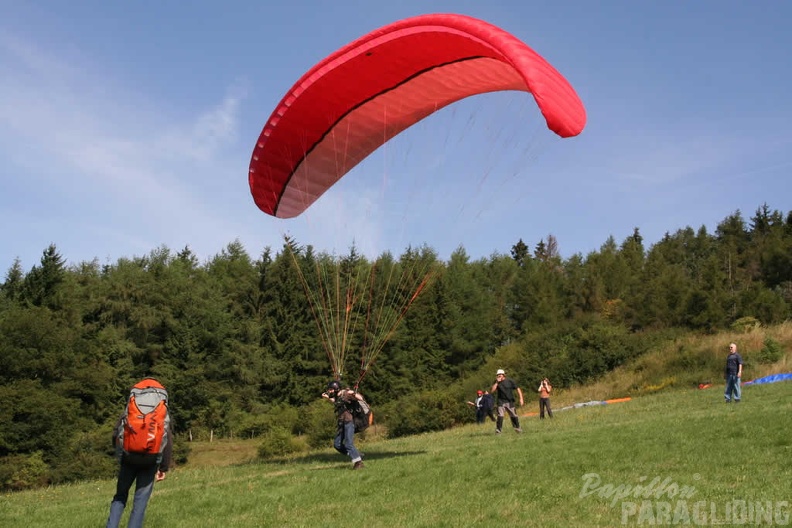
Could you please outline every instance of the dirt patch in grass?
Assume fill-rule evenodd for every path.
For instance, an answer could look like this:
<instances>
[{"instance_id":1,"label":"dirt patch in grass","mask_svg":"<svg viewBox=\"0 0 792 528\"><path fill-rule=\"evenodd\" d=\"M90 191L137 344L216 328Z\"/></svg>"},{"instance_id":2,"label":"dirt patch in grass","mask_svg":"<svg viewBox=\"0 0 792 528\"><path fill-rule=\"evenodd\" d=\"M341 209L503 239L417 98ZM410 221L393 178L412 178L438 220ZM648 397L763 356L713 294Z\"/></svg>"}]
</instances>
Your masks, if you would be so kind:
<instances>
[{"instance_id":1,"label":"dirt patch in grass","mask_svg":"<svg viewBox=\"0 0 792 528\"><path fill-rule=\"evenodd\" d=\"M227 466L252 462L257 456L257 451L260 440L256 439L242 440L221 440L210 441L195 441L190 444L191 450L188 461L185 467L194 468Z\"/></svg>"}]
</instances>

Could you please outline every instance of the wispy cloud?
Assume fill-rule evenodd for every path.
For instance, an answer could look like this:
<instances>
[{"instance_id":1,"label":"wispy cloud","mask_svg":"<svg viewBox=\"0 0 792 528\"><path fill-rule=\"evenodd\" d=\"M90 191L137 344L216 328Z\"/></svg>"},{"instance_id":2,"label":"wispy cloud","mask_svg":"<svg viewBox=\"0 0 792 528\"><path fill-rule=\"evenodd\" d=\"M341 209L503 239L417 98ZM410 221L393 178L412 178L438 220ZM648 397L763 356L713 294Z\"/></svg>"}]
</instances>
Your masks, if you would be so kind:
<instances>
[{"instance_id":1,"label":"wispy cloud","mask_svg":"<svg viewBox=\"0 0 792 528\"><path fill-rule=\"evenodd\" d=\"M168 131L158 138L162 153L175 153L196 162L204 162L215 157L221 149L237 141L240 127L240 108L247 92L242 82L238 81L229 88L223 100L216 106L208 109L191 122L176 125L175 129Z\"/></svg>"},{"instance_id":2,"label":"wispy cloud","mask_svg":"<svg viewBox=\"0 0 792 528\"><path fill-rule=\"evenodd\" d=\"M760 138L749 138L728 131L700 130L695 133L683 126L678 130L664 130L660 128L633 131L630 135L610 135L606 141L592 142L588 147L593 150L590 156L598 162L590 168L601 177L601 184L621 188L629 188L640 191L649 191L675 187L681 192L694 186L737 173L749 173L760 168L744 168L747 159L753 160L762 155L771 156L774 148ZM607 157L600 156L603 150L611 154Z\"/></svg>"},{"instance_id":3,"label":"wispy cloud","mask_svg":"<svg viewBox=\"0 0 792 528\"><path fill-rule=\"evenodd\" d=\"M202 188L202 183L215 179L232 164L228 153L238 139L240 107L246 92L241 82L232 81L225 95L213 106L194 110L194 117L178 120L173 118L174 112L162 111L170 105L167 101L146 101L146 95L123 86L84 58L61 57L4 32L0 37L0 99L8 103L0 106L0 157L5 158L7 184L40 198L36 203L14 204L9 196L5 198L3 215L19 214L14 209L45 207L48 202L67 199L72 212L68 219L51 217L51 223L38 226L57 242L69 223L72 230L84 231L86 225L94 225L96 233L115 240L116 248L124 246L118 239L129 239L129 251L141 251L140 244L148 243L147 251L176 238L181 229L187 244L196 232L218 244L220 239L230 241L235 230L220 213L205 205L212 189ZM9 181L17 174L36 175L24 181ZM244 181L244 172L240 171L240 181Z\"/></svg>"}]
</instances>

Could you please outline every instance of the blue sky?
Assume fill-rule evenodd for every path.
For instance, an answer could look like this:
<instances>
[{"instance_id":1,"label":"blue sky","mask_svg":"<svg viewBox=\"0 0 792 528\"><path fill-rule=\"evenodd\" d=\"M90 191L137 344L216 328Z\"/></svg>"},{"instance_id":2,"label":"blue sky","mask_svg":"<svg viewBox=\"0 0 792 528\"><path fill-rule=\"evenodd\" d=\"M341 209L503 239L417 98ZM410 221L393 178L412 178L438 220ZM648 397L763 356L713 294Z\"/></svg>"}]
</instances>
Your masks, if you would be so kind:
<instances>
[{"instance_id":1,"label":"blue sky","mask_svg":"<svg viewBox=\"0 0 792 528\"><path fill-rule=\"evenodd\" d=\"M144 254L164 245L175 251L189 245L203 262L237 238L255 258L268 245L279 251L284 233L324 251L344 253L353 242L369 256L426 242L445 259L461 244L473 259L507 252L520 238L531 246L553 233L563 257L597 250L611 234L619 243L638 226L648 247L679 227L709 228L739 208L747 219L763 202L785 213L792 208L792 108L789 92L792 81L792 3L727 1L400 1L189 2L31 2L0 0L0 252L3 273L19 258L25 270L38 263L43 250L53 242L70 264L97 258L101 264ZM272 109L301 74L330 52L371 30L401 18L431 12L455 12L481 18L515 34L551 62L575 87L588 110L588 126L578 138L560 140L544 127L530 95L509 93L482 96L463 101L424 121L371 156L299 218L281 221L258 211L250 195L246 176L253 146Z\"/></svg>"}]
</instances>

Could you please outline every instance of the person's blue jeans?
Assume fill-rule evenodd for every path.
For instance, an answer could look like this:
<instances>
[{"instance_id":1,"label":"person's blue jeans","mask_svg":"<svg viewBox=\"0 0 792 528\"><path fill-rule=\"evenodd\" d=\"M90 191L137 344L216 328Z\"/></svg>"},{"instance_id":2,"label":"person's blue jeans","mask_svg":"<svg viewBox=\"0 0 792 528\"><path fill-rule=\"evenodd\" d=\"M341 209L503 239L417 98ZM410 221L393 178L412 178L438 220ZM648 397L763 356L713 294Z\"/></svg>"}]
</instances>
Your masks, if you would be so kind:
<instances>
[{"instance_id":1,"label":"person's blue jeans","mask_svg":"<svg viewBox=\"0 0 792 528\"><path fill-rule=\"evenodd\" d=\"M334 447L340 454L349 455L353 463L361 460L361 455L355 447L354 444L354 439L355 429L354 422L351 421L338 424L337 431L334 441Z\"/></svg>"},{"instance_id":2,"label":"person's blue jeans","mask_svg":"<svg viewBox=\"0 0 792 528\"><path fill-rule=\"evenodd\" d=\"M727 402L731 401L733 396L734 401L740 401L741 397L741 388L740 377L739 379L736 374L734 375L727 375L725 394L724 393L726 403Z\"/></svg>"},{"instance_id":3,"label":"person's blue jeans","mask_svg":"<svg viewBox=\"0 0 792 528\"><path fill-rule=\"evenodd\" d=\"M148 466L137 466L121 462L117 485L116 493L111 503L110 514L107 523L107 528L118 528L132 484L136 482L133 504L128 524L128 528L142 528L147 503L152 493L158 467L156 464Z\"/></svg>"}]
</instances>

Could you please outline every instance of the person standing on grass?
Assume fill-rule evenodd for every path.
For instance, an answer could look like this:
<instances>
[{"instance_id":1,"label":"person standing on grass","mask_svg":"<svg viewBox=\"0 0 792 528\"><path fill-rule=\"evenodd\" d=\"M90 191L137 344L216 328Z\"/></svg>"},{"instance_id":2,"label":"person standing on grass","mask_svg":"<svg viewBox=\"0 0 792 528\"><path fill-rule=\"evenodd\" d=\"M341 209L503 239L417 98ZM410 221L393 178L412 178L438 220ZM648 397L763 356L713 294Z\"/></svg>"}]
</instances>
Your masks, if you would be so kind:
<instances>
[{"instance_id":1,"label":"person standing on grass","mask_svg":"<svg viewBox=\"0 0 792 528\"><path fill-rule=\"evenodd\" d=\"M540 384L538 389L539 399L540 419L544 419L546 409L549 418L552 418L553 416L550 404L550 394L552 391L552 386L549 382L548 378L545 377Z\"/></svg>"},{"instance_id":2,"label":"person standing on grass","mask_svg":"<svg viewBox=\"0 0 792 528\"><path fill-rule=\"evenodd\" d=\"M489 391L484 391L481 401L482 418L482 422L485 422L484 417L489 417L491 421L495 422L496 420L494 413L494 399L492 395Z\"/></svg>"},{"instance_id":3,"label":"person standing on grass","mask_svg":"<svg viewBox=\"0 0 792 528\"><path fill-rule=\"evenodd\" d=\"M515 403L514 392L516 391L519 397L519 405L523 407L524 403L523 393L515 381L506 377L504 369L498 369L496 373L496 380L492 387L491 392L497 395L498 405L498 415L496 425L496 433L501 433L502 429L504 414L509 414L514 430L518 433L522 432L520 425L518 416L515 409Z\"/></svg>"},{"instance_id":4,"label":"person standing on grass","mask_svg":"<svg viewBox=\"0 0 792 528\"><path fill-rule=\"evenodd\" d=\"M119 461L119 471L115 495L112 500L106 528L118 528L133 482L135 486L132 510L128 522L128 528L141 528L143 524L147 504L152 494L155 482L164 480L171 464L172 456L173 434L169 415L167 390L154 378L145 378L132 388L130 398L126 411L119 418L113 431L113 442ZM141 431L139 422L131 423L130 417L144 420L145 429ZM139 450L141 441L147 443L145 452Z\"/></svg>"},{"instance_id":5,"label":"person standing on grass","mask_svg":"<svg viewBox=\"0 0 792 528\"><path fill-rule=\"evenodd\" d=\"M729 345L729 353L726 360L725 373L726 386L724 395L726 404L733 400L737 404L741 399L741 380L743 368L743 359L737 351L737 346L734 342Z\"/></svg>"},{"instance_id":6,"label":"person standing on grass","mask_svg":"<svg viewBox=\"0 0 792 528\"><path fill-rule=\"evenodd\" d=\"M483 391L478 389L477 395L474 401L468 401L467 404L471 406L475 409L476 417L476 423L481 425L484 421L484 416L482 404L483 396Z\"/></svg>"},{"instance_id":7,"label":"person standing on grass","mask_svg":"<svg viewBox=\"0 0 792 528\"><path fill-rule=\"evenodd\" d=\"M326 391L321 396L334 404L337 421L337 426L336 435L334 441L334 447L339 453L350 456L353 465L353 469L358 470L364 467L361 455L354 445L355 426L352 413L350 407L355 400L364 400L361 394L348 388L342 390L340 384L337 380L333 380L328 383Z\"/></svg>"}]
</instances>

